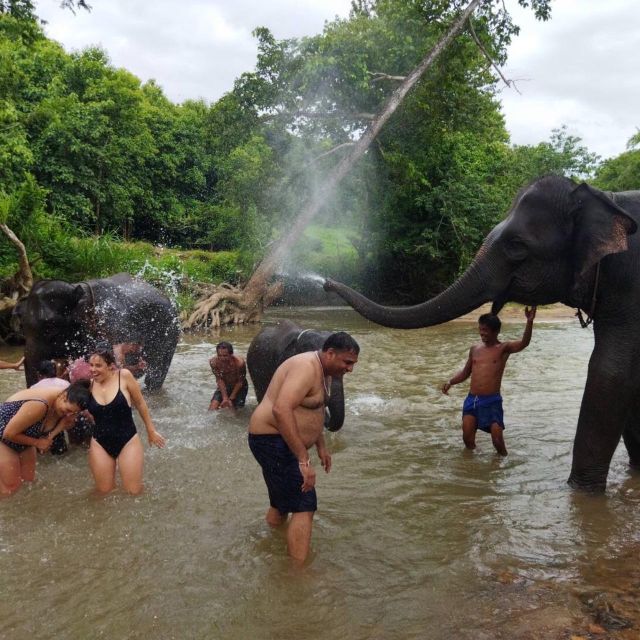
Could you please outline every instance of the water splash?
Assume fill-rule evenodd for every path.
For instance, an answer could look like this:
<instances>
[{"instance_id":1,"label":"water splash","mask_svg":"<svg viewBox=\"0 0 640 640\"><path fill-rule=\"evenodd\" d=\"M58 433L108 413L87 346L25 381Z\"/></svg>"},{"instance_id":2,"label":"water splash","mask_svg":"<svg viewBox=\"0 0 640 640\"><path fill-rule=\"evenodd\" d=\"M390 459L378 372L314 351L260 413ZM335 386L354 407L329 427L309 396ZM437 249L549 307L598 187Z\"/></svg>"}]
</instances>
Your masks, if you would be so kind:
<instances>
[{"instance_id":1,"label":"water splash","mask_svg":"<svg viewBox=\"0 0 640 640\"><path fill-rule=\"evenodd\" d=\"M305 280L322 285L325 283L326 277L320 275L316 273L311 272L289 271L283 271L278 274L278 278L279 277L289 278L299 280Z\"/></svg>"},{"instance_id":2,"label":"water splash","mask_svg":"<svg viewBox=\"0 0 640 640\"><path fill-rule=\"evenodd\" d=\"M148 282L161 289L170 299L175 305L177 300L181 282L184 278L184 272L166 268L160 268L152 264L147 259L143 265L134 276L134 277Z\"/></svg>"}]
</instances>

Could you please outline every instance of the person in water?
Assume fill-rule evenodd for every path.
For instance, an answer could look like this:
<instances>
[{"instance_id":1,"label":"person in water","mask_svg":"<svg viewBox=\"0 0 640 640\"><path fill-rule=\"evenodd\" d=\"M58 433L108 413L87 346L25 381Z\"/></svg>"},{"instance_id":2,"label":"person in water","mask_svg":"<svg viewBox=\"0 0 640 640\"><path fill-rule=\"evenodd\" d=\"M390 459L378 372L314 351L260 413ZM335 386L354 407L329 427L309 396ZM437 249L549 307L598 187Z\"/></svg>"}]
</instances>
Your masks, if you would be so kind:
<instances>
[{"instance_id":1,"label":"person in water","mask_svg":"<svg viewBox=\"0 0 640 640\"><path fill-rule=\"evenodd\" d=\"M49 450L56 435L74 424L76 415L87 407L90 395L87 385L78 383L70 386L63 390L54 386L19 391L0 404L0 495L9 495L15 492L24 481L33 481L35 477L36 451L45 452Z\"/></svg>"},{"instance_id":2,"label":"person in water","mask_svg":"<svg viewBox=\"0 0 640 640\"><path fill-rule=\"evenodd\" d=\"M23 357L15 362L11 362L0 360L0 369L10 369L19 370L22 366L24 362L25 358Z\"/></svg>"},{"instance_id":3,"label":"person in water","mask_svg":"<svg viewBox=\"0 0 640 640\"><path fill-rule=\"evenodd\" d=\"M56 363L52 360L44 360L40 362L36 368L36 373L38 378L37 382L30 386L30 388L38 388L52 386L64 389L70 385L69 381L57 376L57 370Z\"/></svg>"},{"instance_id":4,"label":"person in water","mask_svg":"<svg viewBox=\"0 0 640 640\"><path fill-rule=\"evenodd\" d=\"M277 368L263 398L251 416L248 439L250 449L261 467L268 492L270 505L265 518L269 525L275 527L285 523L291 513L286 534L288 554L296 561L303 563L309 554L313 516L317 509L316 476L308 451L314 444L322 466L327 474L331 469L332 461L324 440L324 415L332 377L340 377L352 370L357 362L360 349L356 341L346 332L337 332L328 337L320 351L305 352L289 358Z\"/></svg>"},{"instance_id":5,"label":"person in water","mask_svg":"<svg viewBox=\"0 0 640 640\"><path fill-rule=\"evenodd\" d=\"M216 355L208 361L216 381L216 389L210 401L209 411L216 410L220 408L229 408L234 409L244 407L248 391L245 360L233 354L233 347L231 343L222 341L216 347Z\"/></svg>"},{"instance_id":6,"label":"person in water","mask_svg":"<svg viewBox=\"0 0 640 640\"><path fill-rule=\"evenodd\" d=\"M111 349L105 348L94 352L90 357L89 362L91 370L91 395L88 408L95 422L89 449L89 464L98 492L103 494L114 490L116 482L116 468L118 468L124 490L135 496L143 491L143 464L144 452L142 443L137 433L132 413L132 406L136 408L146 428L149 443L160 448L165 447L165 438L156 430L138 383L130 371L116 368L115 357Z\"/></svg>"},{"instance_id":7,"label":"person in water","mask_svg":"<svg viewBox=\"0 0 640 640\"><path fill-rule=\"evenodd\" d=\"M522 338L516 341L500 342L498 338L501 327L501 321L497 316L489 313L481 315L478 322L481 343L471 347L464 367L442 386L442 393L447 394L452 385L461 383L471 376L469 393L463 404L462 430L464 443L467 449L472 450L476 447L475 439L477 428L491 434L493 446L500 455L507 456L507 451L503 437L504 425L502 399L500 392L502 378L509 355L524 350L530 343L536 310L534 306L525 308L526 325Z\"/></svg>"}]
</instances>

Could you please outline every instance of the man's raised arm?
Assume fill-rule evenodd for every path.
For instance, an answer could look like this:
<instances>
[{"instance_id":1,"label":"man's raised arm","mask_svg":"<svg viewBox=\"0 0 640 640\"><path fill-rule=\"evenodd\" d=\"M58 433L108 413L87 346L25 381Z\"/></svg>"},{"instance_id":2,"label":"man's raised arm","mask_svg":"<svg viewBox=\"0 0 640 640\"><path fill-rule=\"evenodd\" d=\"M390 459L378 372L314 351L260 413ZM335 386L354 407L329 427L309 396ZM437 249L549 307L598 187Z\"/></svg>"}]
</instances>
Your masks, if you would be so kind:
<instances>
[{"instance_id":1,"label":"man's raised arm","mask_svg":"<svg viewBox=\"0 0 640 640\"><path fill-rule=\"evenodd\" d=\"M518 341L514 341L506 343L506 351L509 353L516 353L525 349L530 343L532 335L533 323L536 314L537 306L533 306L531 307L525 307L525 316L527 320L524 332L522 338Z\"/></svg>"}]
</instances>

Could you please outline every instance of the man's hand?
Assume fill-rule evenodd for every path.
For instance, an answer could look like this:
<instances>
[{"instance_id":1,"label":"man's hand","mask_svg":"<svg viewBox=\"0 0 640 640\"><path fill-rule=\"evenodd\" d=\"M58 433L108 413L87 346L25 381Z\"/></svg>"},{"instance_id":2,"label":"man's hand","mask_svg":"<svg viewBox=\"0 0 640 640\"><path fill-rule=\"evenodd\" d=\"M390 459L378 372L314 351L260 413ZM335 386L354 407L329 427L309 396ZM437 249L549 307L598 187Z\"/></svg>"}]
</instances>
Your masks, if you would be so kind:
<instances>
[{"instance_id":1,"label":"man's hand","mask_svg":"<svg viewBox=\"0 0 640 640\"><path fill-rule=\"evenodd\" d=\"M301 491L305 492L309 491L315 487L316 477L316 473L310 462L300 463L299 466L303 479L303 483L301 487Z\"/></svg>"},{"instance_id":2,"label":"man's hand","mask_svg":"<svg viewBox=\"0 0 640 640\"><path fill-rule=\"evenodd\" d=\"M525 307L525 316L528 322L532 322L534 319L536 315L537 306L536 305L529 307Z\"/></svg>"},{"instance_id":3,"label":"man's hand","mask_svg":"<svg viewBox=\"0 0 640 640\"><path fill-rule=\"evenodd\" d=\"M447 382L446 382L442 385L441 390L443 394L448 395L448 392L452 385L451 384L448 380Z\"/></svg>"},{"instance_id":4,"label":"man's hand","mask_svg":"<svg viewBox=\"0 0 640 640\"><path fill-rule=\"evenodd\" d=\"M229 398L225 398L220 404L220 408L229 408L233 409L234 408L232 400Z\"/></svg>"},{"instance_id":5,"label":"man's hand","mask_svg":"<svg viewBox=\"0 0 640 640\"><path fill-rule=\"evenodd\" d=\"M326 449L318 449L317 451L321 464L324 469L326 473L329 473L332 467L332 460L331 456Z\"/></svg>"},{"instance_id":6,"label":"man's hand","mask_svg":"<svg viewBox=\"0 0 640 640\"><path fill-rule=\"evenodd\" d=\"M48 451L51 446L53 441L52 437L49 435L38 439L36 444L36 448L40 453L44 453Z\"/></svg>"}]
</instances>

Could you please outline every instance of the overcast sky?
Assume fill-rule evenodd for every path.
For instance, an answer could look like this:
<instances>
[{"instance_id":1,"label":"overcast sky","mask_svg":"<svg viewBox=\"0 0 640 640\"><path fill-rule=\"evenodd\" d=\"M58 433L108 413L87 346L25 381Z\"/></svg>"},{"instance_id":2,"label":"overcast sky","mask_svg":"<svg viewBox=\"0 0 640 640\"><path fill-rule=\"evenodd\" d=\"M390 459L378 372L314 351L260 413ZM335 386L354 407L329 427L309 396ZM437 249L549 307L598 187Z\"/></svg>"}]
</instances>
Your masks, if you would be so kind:
<instances>
[{"instance_id":1,"label":"overcast sky","mask_svg":"<svg viewBox=\"0 0 640 640\"><path fill-rule=\"evenodd\" d=\"M515 0L505 0L522 32L511 48L505 76L516 81L520 93L506 88L499 94L513 144L535 144L549 139L552 129L567 124L570 133L580 137L589 149L606 158L624 152L628 139L640 129L640 11L635 0L553 0L552 19L544 24L533 19L531 11L520 10ZM325 20L348 15L351 0L155 0L90 0L92 12L79 11L76 16L59 8L60 0L36 0L37 14L47 21L46 33L70 51L97 44L106 49L114 65L125 67L144 81L154 78L174 102L196 97L214 101L232 88L235 77L254 68L257 46L251 32L257 26L267 26L278 39L320 33Z\"/></svg>"}]
</instances>

